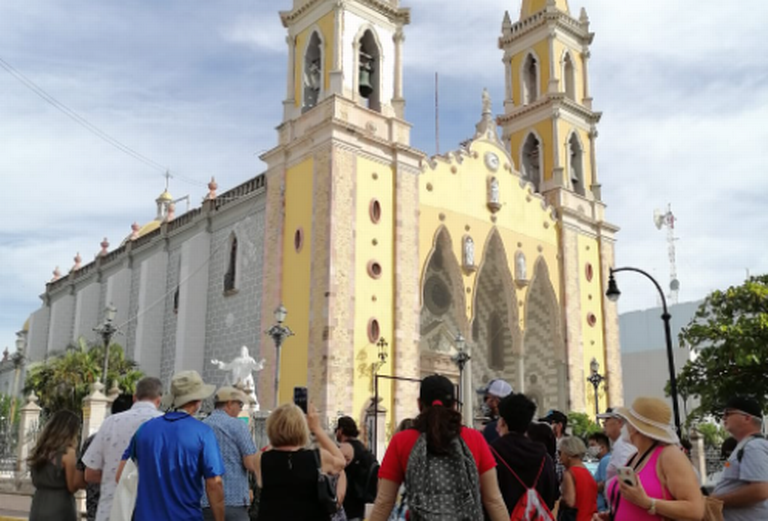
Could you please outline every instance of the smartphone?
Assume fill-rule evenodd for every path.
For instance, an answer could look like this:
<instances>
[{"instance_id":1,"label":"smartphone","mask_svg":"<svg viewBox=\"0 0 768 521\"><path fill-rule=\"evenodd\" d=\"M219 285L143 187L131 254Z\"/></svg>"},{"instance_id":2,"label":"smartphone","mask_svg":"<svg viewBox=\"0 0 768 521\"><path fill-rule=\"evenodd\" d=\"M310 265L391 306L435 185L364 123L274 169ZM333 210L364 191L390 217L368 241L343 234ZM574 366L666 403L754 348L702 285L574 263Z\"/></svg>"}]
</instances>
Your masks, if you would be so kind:
<instances>
[{"instance_id":1,"label":"smartphone","mask_svg":"<svg viewBox=\"0 0 768 521\"><path fill-rule=\"evenodd\" d=\"M618 467L618 473L619 479L626 484L630 486L637 486L637 477L635 472L633 468L629 467Z\"/></svg>"},{"instance_id":2,"label":"smartphone","mask_svg":"<svg viewBox=\"0 0 768 521\"><path fill-rule=\"evenodd\" d=\"M294 387L294 396L293 400L296 405L301 408L304 413L307 414L308 396L308 391L306 387Z\"/></svg>"}]
</instances>

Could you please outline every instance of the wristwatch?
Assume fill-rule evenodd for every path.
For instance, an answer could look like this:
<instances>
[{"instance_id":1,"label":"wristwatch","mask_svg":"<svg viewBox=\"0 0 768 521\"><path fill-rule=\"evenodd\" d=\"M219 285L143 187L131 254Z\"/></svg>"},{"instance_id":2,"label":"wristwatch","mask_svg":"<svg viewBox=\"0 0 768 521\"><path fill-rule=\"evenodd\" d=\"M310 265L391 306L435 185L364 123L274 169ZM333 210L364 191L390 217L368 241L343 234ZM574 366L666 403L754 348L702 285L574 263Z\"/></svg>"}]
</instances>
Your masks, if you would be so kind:
<instances>
[{"instance_id":1,"label":"wristwatch","mask_svg":"<svg viewBox=\"0 0 768 521\"><path fill-rule=\"evenodd\" d=\"M656 515L656 500L655 498L651 498L651 504L648 510L647 511L649 515Z\"/></svg>"}]
</instances>

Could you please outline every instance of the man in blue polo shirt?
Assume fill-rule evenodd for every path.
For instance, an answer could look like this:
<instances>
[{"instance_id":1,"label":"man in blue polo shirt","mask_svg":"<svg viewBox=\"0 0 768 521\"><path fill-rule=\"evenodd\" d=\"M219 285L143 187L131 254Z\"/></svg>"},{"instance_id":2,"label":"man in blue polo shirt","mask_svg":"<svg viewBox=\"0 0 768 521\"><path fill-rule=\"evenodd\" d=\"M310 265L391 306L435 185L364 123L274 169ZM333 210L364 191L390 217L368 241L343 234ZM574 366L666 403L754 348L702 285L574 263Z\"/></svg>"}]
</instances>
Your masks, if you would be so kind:
<instances>
[{"instance_id":1,"label":"man in blue polo shirt","mask_svg":"<svg viewBox=\"0 0 768 521\"><path fill-rule=\"evenodd\" d=\"M143 424L132 438L117 474L118 482L127 458L134 459L139 473L137 496L134 512L134 521L200 521L202 517L201 501L204 483L214 521L225 521L225 509L222 476L225 470L218 444L213 429L192 416L199 411L202 401L214 393L215 386L205 384L196 371L183 371L172 377L171 388L174 410Z\"/></svg>"},{"instance_id":2,"label":"man in blue polo shirt","mask_svg":"<svg viewBox=\"0 0 768 521\"><path fill-rule=\"evenodd\" d=\"M255 473L255 463L257 450L246 423L238 418L245 403L249 398L240 390L230 387L222 387L215 394L215 410L203 422L212 428L218 441L226 471L223 479L226 511L225 521L249 521L250 491L248 477L248 471ZM206 496L202 500L204 521L214 520L212 509Z\"/></svg>"}]
</instances>

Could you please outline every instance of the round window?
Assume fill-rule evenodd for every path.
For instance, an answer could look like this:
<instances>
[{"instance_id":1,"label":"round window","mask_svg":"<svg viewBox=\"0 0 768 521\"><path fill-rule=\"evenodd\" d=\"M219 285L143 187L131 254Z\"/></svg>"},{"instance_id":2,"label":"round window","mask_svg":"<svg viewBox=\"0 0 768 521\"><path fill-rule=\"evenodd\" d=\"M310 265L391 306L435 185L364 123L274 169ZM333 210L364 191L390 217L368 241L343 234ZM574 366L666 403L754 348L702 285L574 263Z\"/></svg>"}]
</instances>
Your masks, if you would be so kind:
<instances>
[{"instance_id":1,"label":"round window","mask_svg":"<svg viewBox=\"0 0 768 521\"><path fill-rule=\"evenodd\" d=\"M375 279L380 278L382 273L382 267L378 262L374 261L370 261L368 264L367 269L369 276Z\"/></svg>"},{"instance_id":2,"label":"round window","mask_svg":"<svg viewBox=\"0 0 768 521\"><path fill-rule=\"evenodd\" d=\"M369 212L371 220L375 225L380 221L381 217L381 207L380 203L377 199L373 199L370 204L369 208Z\"/></svg>"},{"instance_id":3,"label":"round window","mask_svg":"<svg viewBox=\"0 0 768 521\"><path fill-rule=\"evenodd\" d=\"M368 329L368 337L371 344L375 343L379 340L380 336L380 329L378 321L374 318L369 320Z\"/></svg>"},{"instance_id":4,"label":"round window","mask_svg":"<svg viewBox=\"0 0 768 521\"><path fill-rule=\"evenodd\" d=\"M594 274L593 267L591 263L587 263L585 267L585 272L586 280L590 283L593 279Z\"/></svg>"},{"instance_id":5,"label":"round window","mask_svg":"<svg viewBox=\"0 0 768 521\"><path fill-rule=\"evenodd\" d=\"M597 318L594 314L590 312L587 316L587 322L590 327L594 327L595 326L597 322Z\"/></svg>"},{"instance_id":6,"label":"round window","mask_svg":"<svg viewBox=\"0 0 768 521\"><path fill-rule=\"evenodd\" d=\"M424 300L427 307L433 314L439 316L448 311L452 303L452 297L450 289L442 279L438 275L434 275L427 280L424 292Z\"/></svg>"}]
</instances>

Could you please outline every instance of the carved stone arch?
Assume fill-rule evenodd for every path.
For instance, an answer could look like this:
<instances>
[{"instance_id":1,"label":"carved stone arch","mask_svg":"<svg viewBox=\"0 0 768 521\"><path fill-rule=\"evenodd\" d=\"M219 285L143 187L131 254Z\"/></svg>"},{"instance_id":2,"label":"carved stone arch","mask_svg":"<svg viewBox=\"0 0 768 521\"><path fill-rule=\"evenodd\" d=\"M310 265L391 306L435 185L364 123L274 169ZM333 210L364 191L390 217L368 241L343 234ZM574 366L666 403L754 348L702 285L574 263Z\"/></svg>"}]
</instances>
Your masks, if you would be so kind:
<instances>
[{"instance_id":1,"label":"carved stone arch","mask_svg":"<svg viewBox=\"0 0 768 521\"><path fill-rule=\"evenodd\" d=\"M570 186L572 190L582 196L586 196L587 190L584 165L585 151L584 145L579 134L576 129L571 129L566 139L565 144L568 160L568 177Z\"/></svg>"},{"instance_id":2,"label":"carved stone arch","mask_svg":"<svg viewBox=\"0 0 768 521\"><path fill-rule=\"evenodd\" d=\"M577 72L576 63L570 49L565 49L561 56L560 62L562 83L563 91L568 98L576 102L576 84Z\"/></svg>"},{"instance_id":3,"label":"carved stone arch","mask_svg":"<svg viewBox=\"0 0 768 521\"><path fill-rule=\"evenodd\" d=\"M360 78L361 52L366 45L372 45L375 49L375 53L370 53L373 57L373 73L371 77L374 87L374 92L371 97L367 101L368 108L380 112L383 101L382 96L385 76L384 71L385 58L384 49L376 29L372 24L366 23L360 27L353 40L353 97L356 101L365 100L360 94ZM369 33L371 38L369 41L365 41Z\"/></svg>"},{"instance_id":4,"label":"carved stone arch","mask_svg":"<svg viewBox=\"0 0 768 521\"><path fill-rule=\"evenodd\" d=\"M521 338L516 292L510 267L510 257L507 253L502 239L497 229L493 228L486 239L482 252L482 259L475 282L473 305L473 337L477 339L473 344L473 378L475 382L482 383L491 378L496 377L505 378L515 389L519 389L519 365ZM493 324L501 327L501 331L490 331ZM504 354L498 355L497 349L502 349Z\"/></svg>"},{"instance_id":5,"label":"carved stone arch","mask_svg":"<svg viewBox=\"0 0 768 521\"><path fill-rule=\"evenodd\" d=\"M463 278L458 260L454 252L452 239L448 231L444 226L440 226L435 232L432 249L426 257L421 276L420 285L420 352L421 370L423 375L437 372L458 377L458 370L451 359L455 352L454 337L460 333L467 339L469 332L466 311L466 303Z\"/></svg>"},{"instance_id":6,"label":"carved stone arch","mask_svg":"<svg viewBox=\"0 0 768 521\"><path fill-rule=\"evenodd\" d=\"M520 175L534 186L534 191L538 193L543 185L544 179L544 142L539 134L535 129L531 129L526 135L521 143L519 152L520 162ZM533 152L534 140L538 151L534 158Z\"/></svg>"},{"instance_id":7,"label":"carved stone arch","mask_svg":"<svg viewBox=\"0 0 768 521\"><path fill-rule=\"evenodd\" d=\"M536 101L541 95L541 70L542 62L534 49L529 49L521 62L520 70L521 92L521 105L527 105Z\"/></svg>"},{"instance_id":8,"label":"carved stone arch","mask_svg":"<svg viewBox=\"0 0 768 521\"><path fill-rule=\"evenodd\" d=\"M325 38L321 29L315 24L311 28L301 53L301 105L302 112L309 110L322 100L325 90L325 73L327 66L327 58L325 55ZM309 99L315 96L313 93L310 97L310 90L307 84L307 77L311 63L316 59L314 52L319 60L319 68L320 74L319 89L316 95L316 99Z\"/></svg>"},{"instance_id":9,"label":"carved stone arch","mask_svg":"<svg viewBox=\"0 0 768 521\"><path fill-rule=\"evenodd\" d=\"M548 267L543 257L539 257L535 264L525 303L525 329L523 335L523 348L524 372L526 380L525 385L541 393L543 403L539 404L544 410L551 408L566 409L568 401L567 372L567 355L561 327L561 310L554 287L551 280Z\"/></svg>"}]
</instances>

